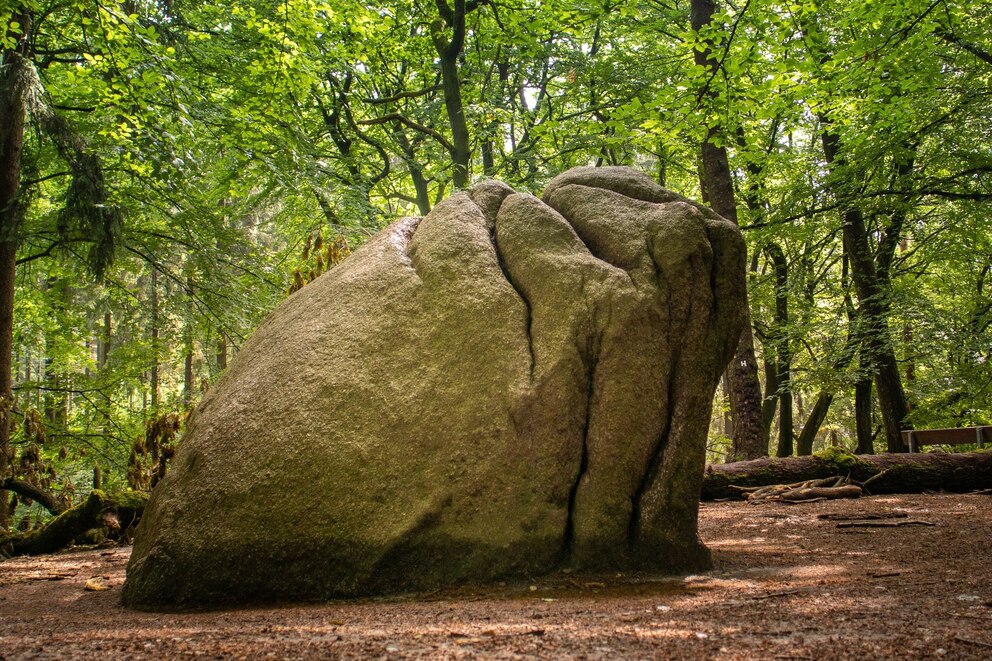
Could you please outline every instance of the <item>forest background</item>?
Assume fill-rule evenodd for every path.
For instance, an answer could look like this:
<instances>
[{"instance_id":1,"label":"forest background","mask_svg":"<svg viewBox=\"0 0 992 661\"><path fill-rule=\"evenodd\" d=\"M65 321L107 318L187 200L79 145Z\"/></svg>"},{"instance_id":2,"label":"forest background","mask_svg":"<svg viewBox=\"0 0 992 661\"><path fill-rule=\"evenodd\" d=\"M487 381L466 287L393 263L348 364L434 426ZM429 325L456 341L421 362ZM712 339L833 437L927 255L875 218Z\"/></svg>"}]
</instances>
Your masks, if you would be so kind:
<instances>
[{"instance_id":1,"label":"forest background","mask_svg":"<svg viewBox=\"0 0 992 661\"><path fill-rule=\"evenodd\" d=\"M0 13L0 478L19 479L69 500L86 495L93 483L149 489L181 438L184 418L265 314L400 215L425 214L444 196L489 176L538 195L549 178L576 165L631 165L687 197L704 200L741 227L748 246L751 325L716 397L709 447L711 460L793 455L835 445L862 452L902 451L900 429L986 424L992 416L992 231L992 5L961 0L736 0L438 0L352 1L4 0ZM44 509L1 490L0 525L40 518Z\"/></svg>"}]
</instances>

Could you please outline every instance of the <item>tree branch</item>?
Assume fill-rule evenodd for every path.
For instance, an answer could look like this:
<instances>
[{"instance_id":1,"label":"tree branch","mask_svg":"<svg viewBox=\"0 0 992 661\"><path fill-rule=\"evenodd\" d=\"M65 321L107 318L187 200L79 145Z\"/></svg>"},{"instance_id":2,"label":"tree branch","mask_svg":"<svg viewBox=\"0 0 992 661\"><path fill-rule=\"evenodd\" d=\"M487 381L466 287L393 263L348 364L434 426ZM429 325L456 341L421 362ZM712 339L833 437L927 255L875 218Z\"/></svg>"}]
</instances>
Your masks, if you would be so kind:
<instances>
[{"instance_id":1,"label":"tree branch","mask_svg":"<svg viewBox=\"0 0 992 661\"><path fill-rule=\"evenodd\" d=\"M439 85L435 85L431 87L414 91L407 91L401 92L389 97L379 98L369 98L363 99L363 102L374 105L379 105L392 103L403 99L416 98L435 92L441 89Z\"/></svg>"},{"instance_id":2,"label":"tree branch","mask_svg":"<svg viewBox=\"0 0 992 661\"><path fill-rule=\"evenodd\" d=\"M391 122L398 122L412 129L429 136L436 140L450 152L454 150L452 143L436 130L418 123L397 113L389 113L380 117L372 119L359 121L355 123L364 126L379 125Z\"/></svg>"},{"instance_id":3,"label":"tree branch","mask_svg":"<svg viewBox=\"0 0 992 661\"><path fill-rule=\"evenodd\" d=\"M992 54L975 44L963 40L959 38L950 31L943 28L938 28L934 31L941 39L966 51L974 55L986 63L992 65Z\"/></svg>"},{"instance_id":4,"label":"tree branch","mask_svg":"<svg viewBox=\"0 0 992 661\"><path fill-rule=\"evenodd\" d=\"M40 504L53 515L57 515L66 510L66 506L52 493L35 486L23 480L16 479L11 476L0 481L0 490L5 490L13 492L23 497L34 501Z\"/></svg>"}]
</instances>

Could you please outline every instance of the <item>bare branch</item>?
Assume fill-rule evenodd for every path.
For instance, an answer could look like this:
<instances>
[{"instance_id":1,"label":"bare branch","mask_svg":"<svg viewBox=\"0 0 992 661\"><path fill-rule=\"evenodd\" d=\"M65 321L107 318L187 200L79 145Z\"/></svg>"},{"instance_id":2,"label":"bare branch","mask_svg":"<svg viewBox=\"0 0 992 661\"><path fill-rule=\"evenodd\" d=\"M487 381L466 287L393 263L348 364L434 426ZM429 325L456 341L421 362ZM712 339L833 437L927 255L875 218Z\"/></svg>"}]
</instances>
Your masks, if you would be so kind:
<instances>
[{"instance_id":1,"label":"bare branch","mask_svg":"<svg viewBox=\"0 0 992 661\"><path fill-rule=\"evenodd\" d=\"M368 126L385 124L391 122L398 122L414 130L429 136L436 140L450 152L454 151L454 147L450 141L437 131L431 128L418 123L397 113L389 113L380 117L356 122L357 125Z\"/></svg>"},{"instance_id":2,"label":"bare branch","mask_svg":"<svg viewBox=\"0 0 992 661\"><path fill-rule=\"evenodd\" d=\"M426 95L439 90L440 86L436 85L431 87L419 90L401 92L389 97L379 98L369 98L363 99L363 102L376 105L393 103L402 99L415 98Z\"/></svg>"}]
</instances>

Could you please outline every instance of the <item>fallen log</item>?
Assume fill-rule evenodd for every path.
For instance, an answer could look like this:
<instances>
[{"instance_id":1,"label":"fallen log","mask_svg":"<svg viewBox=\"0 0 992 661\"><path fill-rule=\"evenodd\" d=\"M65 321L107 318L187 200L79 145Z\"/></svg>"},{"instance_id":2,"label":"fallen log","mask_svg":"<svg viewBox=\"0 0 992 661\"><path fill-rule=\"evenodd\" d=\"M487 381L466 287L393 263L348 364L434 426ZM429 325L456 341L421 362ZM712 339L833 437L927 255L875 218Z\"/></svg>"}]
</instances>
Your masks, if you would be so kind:
<instances>
[{"instance_id":1,"label":"fallen log","mask_svg":"<svg viewBox=\"0 0 992 661\"><path fill-rule=\"evenodd\" d=\"M26 532L5 537L0 533L0 552L9 555L36 555L55 552L67 547L92 529L109 529L120 533L134 527L140 517L148 498L147 494L134 491L126 491L108 494L100 490L93 490L85 501L66 510L40 527Z\"/></svg>"},{"instance_id":2,"label":"fallen log","mask_svg":"<svg viewBox=\"0 0 992 661\"><path fill-rule=\"evenodd\" d=\"M747 489L843 476L863 485L868 494L917 493L927 491L967 492L992 487L992 452L855 455L833 449L812 456L781 458L768 458L706 466L701 495L702 500L744 498Z\"/></svg>"}]
</instances>

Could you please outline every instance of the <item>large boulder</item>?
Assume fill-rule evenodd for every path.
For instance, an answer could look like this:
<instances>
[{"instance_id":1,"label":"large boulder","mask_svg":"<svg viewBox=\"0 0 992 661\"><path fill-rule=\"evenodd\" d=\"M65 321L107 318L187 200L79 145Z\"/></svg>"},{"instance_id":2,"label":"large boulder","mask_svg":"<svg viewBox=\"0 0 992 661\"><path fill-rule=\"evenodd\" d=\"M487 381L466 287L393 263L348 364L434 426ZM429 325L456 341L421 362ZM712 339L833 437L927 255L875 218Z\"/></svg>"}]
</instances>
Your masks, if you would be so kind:
<instances>
[{"instance_id":1,"label":"large boulder","mask_svg":"<svg viewBox=\"0 0 992 661\"><path fill-rule=\"evenodd\" d=\"M457 582L537 575L559 569L645 569L675 574L707 568L710 556L697 537L697 511L713 392L742 330L745 303L744 246L736 226L627 168L580 168L556 177L540 199L489 181L440 203L428 216L395 221L339 266L288 298L260 326L194 414L171 471L154 491L139 527L123 593L124 603L144 607L323 598L426 589Z\"/></svg>"}]
</instances>

